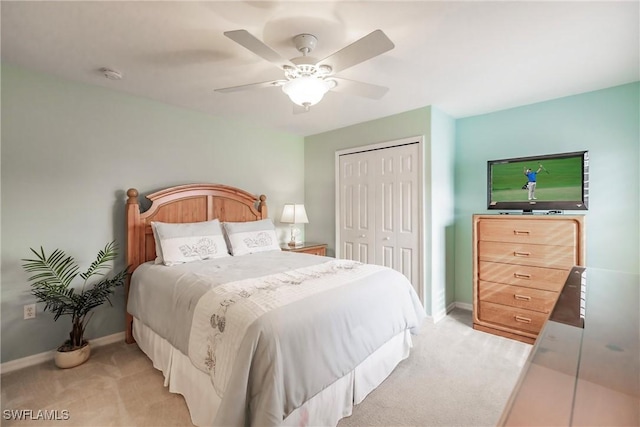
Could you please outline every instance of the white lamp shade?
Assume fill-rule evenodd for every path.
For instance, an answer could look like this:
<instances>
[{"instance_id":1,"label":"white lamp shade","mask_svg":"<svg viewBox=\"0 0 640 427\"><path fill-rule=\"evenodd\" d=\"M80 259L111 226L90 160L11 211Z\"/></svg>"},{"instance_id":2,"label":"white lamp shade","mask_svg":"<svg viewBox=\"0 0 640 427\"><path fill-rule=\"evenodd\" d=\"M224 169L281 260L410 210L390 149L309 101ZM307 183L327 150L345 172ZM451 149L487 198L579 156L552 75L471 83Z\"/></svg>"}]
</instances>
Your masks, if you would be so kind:
<instances>
[{"instance_id":1,"label":"white lamp shade","mask_svg":"<svg viewBox=\"0 0 640 427\"><path fill-rule=\"evenodd\" d=\"M316 104L321 101L324 95L330 88L330 83L316 77L303 76L288 81L282 87L283 92L288 95L292 102L298 105L308 107Z\"/></svg>"},{"instance_id":2,"label":"white lamp shade","mask_svg":"<svg viewBox=\"0 0 640 427\"><path fill-rule=\"evenodd\" d=\"M309 223L305 208L303 204L285 204L281 218L280 222L285 223L295 224L304 223Z\"/></svg>"}]
</instances>

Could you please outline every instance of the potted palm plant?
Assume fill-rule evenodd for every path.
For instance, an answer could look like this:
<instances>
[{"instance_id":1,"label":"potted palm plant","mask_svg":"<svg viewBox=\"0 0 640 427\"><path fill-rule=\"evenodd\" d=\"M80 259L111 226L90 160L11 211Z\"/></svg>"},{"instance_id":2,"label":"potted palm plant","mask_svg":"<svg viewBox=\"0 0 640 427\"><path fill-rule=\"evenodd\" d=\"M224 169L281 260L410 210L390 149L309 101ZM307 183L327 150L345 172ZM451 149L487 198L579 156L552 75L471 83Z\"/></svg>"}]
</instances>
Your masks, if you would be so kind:
<instances>
[{"instance_id":1,"label":"potted palm plant","mask_svg":"<svg viewBox=\"0 0 640 427\"><path fill-rule=\"evenodd\" d=\"M37 298L37 302L45 302L44 310L54 313L54 322L64 315L71 316L72 326L68 340L58 348L55 357L56 365L62 368L70 368L85 362L90 356L90 345L84 337L85 329L93 314L93 309L108 301L111 305L110 297L115 288L124 284L128 275L127 268L109 278L105 274L105 270L111 270L111 262L117 258L117 247L115 242L111 242L98 252L97 256L85 272L81 273L76 261L58 248L48 256L42 247L38 251L30 248L35 257L34 259L23 259L23 270L34 275L28 278L31 283L31 293ZM71 284L78 276L82 279L81 286L75 287Z\"/></svg>"}]
</instances>

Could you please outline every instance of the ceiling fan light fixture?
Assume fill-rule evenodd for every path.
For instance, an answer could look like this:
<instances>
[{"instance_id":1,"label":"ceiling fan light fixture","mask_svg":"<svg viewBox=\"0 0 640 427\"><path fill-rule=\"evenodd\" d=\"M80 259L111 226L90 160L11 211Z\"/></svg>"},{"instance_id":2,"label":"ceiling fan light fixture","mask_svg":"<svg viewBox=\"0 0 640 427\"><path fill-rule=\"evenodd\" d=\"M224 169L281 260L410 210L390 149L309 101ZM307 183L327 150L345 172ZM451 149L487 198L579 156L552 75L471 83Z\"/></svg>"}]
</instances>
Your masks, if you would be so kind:
<instances>
[{"instance_id":1,"label":"ceiling fan light fixture","mask_svg":"<svg viewBox=\"0 0 640 427\"><path fill-rule=\"evenodd\" d=\"M320 102L327 91L331 89L331 85L326 81L317 77L303 76L287 81L282 87L283 92L288 95L292 102L303 107L307 108Z\"/></svg>"},{"instance_id":2,"label":"ceiling fan light fixture","mask_svg":"<svg viewBox=\"0 0 640 427\"><path fill-rule=\"evenodd\" d=\"M340 91L366 97L372 99L379 99L387 92L388 88L378 86L334 76L335 73L356 65L375 57L395 47L392 41L386 36L382 30L376 30L319 61L309 55L314 49L317 43L317 38L313 35L306 33L297 35L293 39L295 46L302 55L287 61L271 48L245 30L226 31L224 35L250 51L280 68L284 73L284 79L216 89L215 92L234 92L247 89L281 86L284 93L288 95L292 102L308 111L310 107L321 101L326 92L340 86Z\"/></svg>"}]
</instances>

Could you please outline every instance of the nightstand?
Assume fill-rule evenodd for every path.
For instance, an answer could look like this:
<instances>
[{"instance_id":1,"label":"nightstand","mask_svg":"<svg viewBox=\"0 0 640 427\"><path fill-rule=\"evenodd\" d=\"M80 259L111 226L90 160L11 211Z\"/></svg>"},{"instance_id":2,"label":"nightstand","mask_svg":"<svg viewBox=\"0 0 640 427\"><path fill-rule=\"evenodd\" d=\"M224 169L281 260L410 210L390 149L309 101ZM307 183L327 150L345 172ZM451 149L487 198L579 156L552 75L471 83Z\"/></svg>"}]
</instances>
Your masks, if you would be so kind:
<instances>
[{"instance_id":1,"label":"nightstand","mask_svg":"<svg viewBox=\"0 0 640 427\"><path fill-rule=\"evenodd\" d=\"M315 255L326 256L326 250L327 244L310 242L305 242L300 245L295 247L291 247L286 244L281 245L281 250L286 251L297 252L311 254Z\"/></svg>"}]
</instances>

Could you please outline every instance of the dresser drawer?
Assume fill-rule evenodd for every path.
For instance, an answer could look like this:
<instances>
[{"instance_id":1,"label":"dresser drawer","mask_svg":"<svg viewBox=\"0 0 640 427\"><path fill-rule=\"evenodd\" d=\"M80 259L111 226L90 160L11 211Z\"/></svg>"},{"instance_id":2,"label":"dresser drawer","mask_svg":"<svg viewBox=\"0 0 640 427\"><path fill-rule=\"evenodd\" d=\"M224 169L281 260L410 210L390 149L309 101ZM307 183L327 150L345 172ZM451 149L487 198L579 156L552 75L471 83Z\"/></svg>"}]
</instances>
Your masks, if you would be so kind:
<instances>
[{"instance_id":1,"label":"dresser drawer","mask_svg":"<svg viewBox=\"0 0 640 427\"><path fill-rule=\"evenodd\" d=\"M562 288L569 273L570 269L559 269L500 263L480 261L478 267L479 280L520 286L530 288L559 292Z\"/></svg>"},{"instance_id":2,"label":"dresser drawer","mask_svg":"<svg viewBox=\"0 0 640 427\"><path fill-rule=\"evenodd\" d=\"M541 329L548 317L548 314L533 311L520 308L512 307L485 301L479 302L479 320L503 326L517 330L524 331L537 334Z\"/></svg>"},{"instance_id":3,"label":"dresser drawer","mask_svg":"<svg viewBox=\"0 0 640 427\"><path fill-rule=\"evenodd\" d=\"M507 243L488 241L479 241L478 245L479 261L487 261L512 264L543 267L563 269L569 269L579 264L576 251L573 247L530 244L516 243Z\"/></svg>"},{"instance_id":4,"label":"dresser drawer","mask_svg":"<svg viewBox=\"0 0 640 427\"><path fill-rule=\"evenodd\" d=\"M579 233L579 225L577 221L569 221L565 219L557 220L553 219L547 220L529 220L507 221L499 219L484 219L478 223L478 239L482 240L504 242L538 244L548 244L558 246L569 246L574 247L577 245Z\"/></svg>"},{"instance_id":5,"label":"dresser drawer","mask_svg":"<svg viewBox=\"0 0 640 427\"><path fill-rule=\"evenodd\" d=\"M478 297L480 301L486 301L535 311L547 314L551 312L560 293L510 285L480 281L479 284L479 295Z\"/></svg>"}]
</instances>

